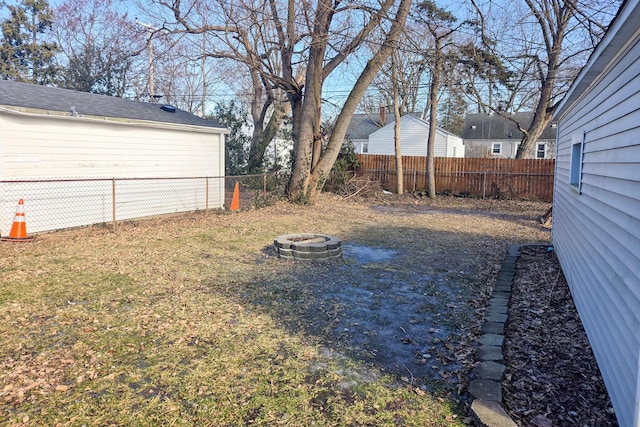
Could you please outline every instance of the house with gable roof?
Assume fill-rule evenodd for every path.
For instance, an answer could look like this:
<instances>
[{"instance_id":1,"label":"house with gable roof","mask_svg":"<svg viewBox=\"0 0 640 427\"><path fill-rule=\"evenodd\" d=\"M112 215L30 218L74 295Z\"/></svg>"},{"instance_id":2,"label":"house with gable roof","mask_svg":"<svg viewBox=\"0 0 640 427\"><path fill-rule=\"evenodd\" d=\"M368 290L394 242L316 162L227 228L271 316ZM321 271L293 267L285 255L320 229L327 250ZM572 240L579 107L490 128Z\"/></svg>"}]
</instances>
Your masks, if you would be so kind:
<instances>
[{"instance_id":1,"label":"house with gable roof","mask_svg":"<svg viewBox=\"0 0 640 427\"><path fill-rule=\"evenodd\" d=\"M112 191L116 185L114 179L120 180L115 191L122 199L117 200L120 219L140 217L205 208L205 200L209 208L223 207L224 201L224 179L213 180L208 187L186 177L224 177L226 128L169 105L141 102L101 95L4 80L0 80L0 232L10 229L18 200L24 198L30 233L112 221ZM144 178L168 178L160 184L142 186ZM98 206L91 211L78 208L83 205Z\"/></svg>"},{"instance_id":2,"label":"house with gable roof","mask_svg":"<svg viewBox=\"0 0 640 427\"><path fill-rule=\"evenodd\" d=\"M492 113L466 114L462 134L466 151L465 157L504 158L515 158L519 145L524 135L518 128L516 122L520 123L525 129L530 125L533 119L534 112L520 112L508 114L514 120ZM556 128L555 123L551 123L543 132L536 144L534 158L543 159L550 159L555 158L556 140Z\"/></svg>"},{"instance_id":3,"label":"house with gable roof","mask_svg":"<svg viewBox=\"0 0 640 427\"><path fill-rule=\"evenodd\" d=\"M374 154L395 155L394 133L395 115L387 115L383 106L378 115L362 114L354 114L346 134L346 138L351 141L357 154ZM406 114L400 118L401 155L406 156L426 156L429 128L429 124L416 114ZM465 149L461 138L441 128L437 128L435 142L434 153L435 157L464 157Z\"/></svg>"}]
</instances>

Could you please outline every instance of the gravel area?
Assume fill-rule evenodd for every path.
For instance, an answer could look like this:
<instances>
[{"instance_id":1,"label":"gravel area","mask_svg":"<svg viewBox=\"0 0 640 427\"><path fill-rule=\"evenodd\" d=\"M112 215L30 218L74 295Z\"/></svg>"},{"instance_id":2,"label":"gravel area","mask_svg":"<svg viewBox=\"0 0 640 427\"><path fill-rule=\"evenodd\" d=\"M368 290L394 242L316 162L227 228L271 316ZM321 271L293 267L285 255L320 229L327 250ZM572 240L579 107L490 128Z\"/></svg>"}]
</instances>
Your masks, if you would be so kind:
<instances>
[{"instance_id":1,"label":"gravel area","mask_svg":"<svg viewBox=\"0 0 640 427\"><path fill-rule=\"evenodd\" d=\"M523 247L517 264L509 311L509 319L506 330L504 353L507 372L503 382L504 400L507 412L519 426L595 426L600 427L618 425L596 361L571 296L570 290L560 268L556 255L549 246L529 246Z\"/></svg>"}]
</instances>

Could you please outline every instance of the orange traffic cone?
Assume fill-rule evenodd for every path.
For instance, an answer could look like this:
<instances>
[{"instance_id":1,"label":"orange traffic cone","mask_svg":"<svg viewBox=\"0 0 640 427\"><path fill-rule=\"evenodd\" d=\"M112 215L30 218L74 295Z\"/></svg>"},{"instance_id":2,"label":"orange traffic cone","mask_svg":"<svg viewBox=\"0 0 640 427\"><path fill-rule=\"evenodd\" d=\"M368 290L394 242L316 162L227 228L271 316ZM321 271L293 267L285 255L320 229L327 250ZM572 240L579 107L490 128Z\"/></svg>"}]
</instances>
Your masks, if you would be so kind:
<instances>
[{"instance_id":1,"label":"orange traffic cone","mask_svg":"<svg viewBox=\"0 0 640 427\"><path fill-rule=\"evenodd\" d=\"M237 182L236 181L234 191L230 207L230 210L233 211L237 210L240 208L239 197L239 183Z\"/></svg>"},{"instance_id":2,"label":"orange traffic cone","mask_svg":"<svg viewBox=\"0 0 640 427\"><path fill-rule=\"evenodd\" d=\"M14 220L10 233L8 237L2 237L0 240L4 241L21 242L28 242L34 239L31 237L27 237L25 217L24 210L24 199L19 200Z\"/></svg>"}]
</instances>

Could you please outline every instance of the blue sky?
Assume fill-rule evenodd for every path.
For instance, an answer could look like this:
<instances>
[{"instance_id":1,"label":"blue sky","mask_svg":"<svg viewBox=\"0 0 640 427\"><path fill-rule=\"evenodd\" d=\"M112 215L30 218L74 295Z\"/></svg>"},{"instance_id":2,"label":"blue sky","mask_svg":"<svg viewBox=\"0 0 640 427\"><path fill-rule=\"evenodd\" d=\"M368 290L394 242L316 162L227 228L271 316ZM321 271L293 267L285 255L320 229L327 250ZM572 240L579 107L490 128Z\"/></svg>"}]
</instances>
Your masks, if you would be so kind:
<instances>
[{"instance_id":1,"label":"blue sky","mask_svg":"<svg viewBox=\"0 0 640 427\"><path fill-rule=\"evenodd\" d=\"M337 113L338 109L342 104L352 88L357 76L366 64L366 58L361 58L353 56L348 59L329 76L324 86L325 109L329 114L333 114ZM143 13L139 13L135 4L131 1L113 0L114 4L119 6L121 12L128 12L131 19L139 16L142 21L154 24L153 19L149 18ZM223 83L219 82L212 82L210 85L214 99L222 99L234 97L234 89L225 86ZM438 5L447 9L455 15L463 13L466 9L464 2L458 1L447 0L443 2L438 1ZM49 0L51 6L54 7L62 4L65 0ZM20 2L15 0L8 0L7 4L16 4Z\"/></svg>"}]
</instances>

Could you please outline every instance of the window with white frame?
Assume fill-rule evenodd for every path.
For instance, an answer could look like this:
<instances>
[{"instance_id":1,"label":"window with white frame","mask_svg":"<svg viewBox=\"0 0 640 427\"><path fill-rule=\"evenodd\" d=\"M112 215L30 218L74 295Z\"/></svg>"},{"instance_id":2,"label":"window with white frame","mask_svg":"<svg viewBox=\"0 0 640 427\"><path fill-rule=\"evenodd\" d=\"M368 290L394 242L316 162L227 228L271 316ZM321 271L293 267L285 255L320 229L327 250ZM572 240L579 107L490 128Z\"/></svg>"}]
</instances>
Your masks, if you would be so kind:
<instances>
[{"instance_id":1,"label":"window with white frame","mask_svg":"<svg viewBox=\"0 0 640 427\"><path fill-rule=\"evenodd\" d=\"M363 144L362 142L362 153L368 153L368 142L364 142Z\"/></svg>"},{"instance_id":2,"label":"window with white frame","mask_svg":"<svg viewBox=\"0 0 640 427\"><path fill-rule=\"evenodd\" d=\"M502 153L502 143L497 142L493 142L495 143L492 143L492 154L494 155L498 155Z\"/></svg>"},{"instance_id":3,"label":"window with white frame","mask_svg":"<svg viewBox=\"0 0 640 427\"><path fill-rule=\"evenodd\" d=\"M576 134L572 136L571 154L570 171L570 178L569 185L579 192L581 192L581 180L584 149L584 145L585 133L581 134Z\"/></svg>"},{"instance_id":4,"label":"window with white frame","mask_svg":"<svg viewBox=\"0 0 640 427\"><path fill-rule=\"evenodd\" d=\"M546 157L546 144L544 143L538 143L537 146L536 154L536 158L541 159L547 158Z\"/></svg>"}]
</instances>

